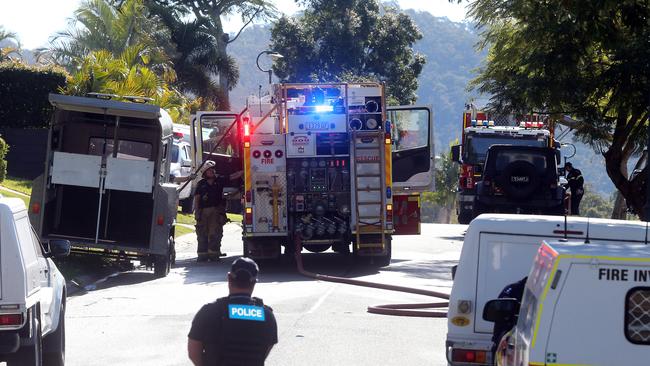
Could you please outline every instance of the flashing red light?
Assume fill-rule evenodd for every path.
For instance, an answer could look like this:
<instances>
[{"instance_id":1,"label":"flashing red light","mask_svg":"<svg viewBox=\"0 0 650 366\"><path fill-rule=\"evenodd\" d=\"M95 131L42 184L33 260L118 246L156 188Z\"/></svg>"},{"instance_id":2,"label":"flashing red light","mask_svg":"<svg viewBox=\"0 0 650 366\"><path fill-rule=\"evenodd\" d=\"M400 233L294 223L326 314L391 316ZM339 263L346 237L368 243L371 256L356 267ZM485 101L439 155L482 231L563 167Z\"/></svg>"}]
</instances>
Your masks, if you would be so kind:
<instances>
[{"instance_id":1,"label":"flashing red light","mask_svg":"<svg viewBox=\"0 0 650 366\"><path fill-rule=\"evenodd\" d=\"M0 314L0 326L19 326L23 324L23 315L21 314Z\"/></svg>"},{"instance_id":2,"label":"flashing red light","mask_svg":"<svg viewBox=\"0 0 650 366\"><path fill-rule=\"evenodd\" d=\"M174 131L173 133L173 137L177 139L182 139L184 136L183 132L178 131Z\"/></svg>"},{"instance_id":3,"label":"flashing red light","mask_svg":"<svg viewBox=\"0 0 650 366\"><path fill-rule=\"evenodd\" d=\"M244 136L246 137L250 137L250 124L246 123L244 125Z\"/></svg>"}]
</instances>

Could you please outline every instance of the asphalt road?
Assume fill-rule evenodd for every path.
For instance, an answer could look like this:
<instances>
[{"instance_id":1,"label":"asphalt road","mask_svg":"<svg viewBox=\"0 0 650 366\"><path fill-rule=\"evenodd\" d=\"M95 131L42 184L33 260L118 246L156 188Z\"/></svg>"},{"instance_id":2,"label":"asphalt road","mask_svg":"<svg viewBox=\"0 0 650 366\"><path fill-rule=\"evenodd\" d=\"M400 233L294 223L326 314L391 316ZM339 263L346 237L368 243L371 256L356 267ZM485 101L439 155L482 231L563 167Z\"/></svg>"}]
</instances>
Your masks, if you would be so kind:
<instances>
[{"instance_id":1,"label":"asphalt road","mask_svg":"<svg viewBox=\"0 0 650 366\"><path fill-rule=\"evenodd\" d=\"M241 254L240 227L230 223L226 228L223 250L230 256L218 263L196 263L194 258L195 242L191 234L177 244L179 253L176 266L167 278L155 279L151 272L137 271L122 273L99 284L95 289L68 299L67 330L67 364L71 366L114 365L189 365L186 355L186 338L193 315L204 304L227 294L225 277L231 262ZM291 266L267 265L262 267L260 281L254 293L273 308L278 322L279 342L268 357L267 365L445 365L444 342L446 330L446 319L396 317L370 314L366 312L367 306L375 304L436 301L427 297L311 280L303 277ZM348 258L334 253L304 254L306 268L311 271L373 281L449 292L451 285L450 267L458 260L465 226L424 224L422 235L393 238L393 260L390 267L379 270L357 267Z\"/></svg>"}]
</instances>

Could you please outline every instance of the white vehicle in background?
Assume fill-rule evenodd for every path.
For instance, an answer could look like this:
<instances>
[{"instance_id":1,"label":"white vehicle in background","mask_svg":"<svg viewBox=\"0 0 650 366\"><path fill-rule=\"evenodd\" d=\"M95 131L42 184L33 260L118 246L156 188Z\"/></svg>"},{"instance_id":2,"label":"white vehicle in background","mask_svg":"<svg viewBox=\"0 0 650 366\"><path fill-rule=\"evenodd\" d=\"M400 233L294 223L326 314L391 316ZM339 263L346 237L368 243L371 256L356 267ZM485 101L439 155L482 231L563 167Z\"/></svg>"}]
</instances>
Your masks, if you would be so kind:
<instances>
[{"instance_id":1,"label":"white vehicle in background","mask_svg":"<svg viewBox=\"0 0 650 366\"><path fill-rule=\"evenodd\" d=\"M621 243L597 244L585 244L580 241L543 243L539 250L529 274L516 326L510 333L503 337L496 352L497 364L506 366L525 365L616 365L637 366L648 365L650 352L650 248L645 244L627 244L621 249ZM492 321L502 321L517 314L518 301L514 299L494 299L484 307L483 318Z\"/></svg>"},{"instance_id":2,"label":"white vehicle in background","mask_svg":"<svg viewBox=\"0 0 650 366\"><path fill-rule=\"evenodd\" d=\"M184 139L176 137L176 132L174 132L175 136L172 146L170 168L171 181L174 181L179 178L186 178L190 176L192 172L191 146ZM179 192L179 203L184 213L191 213L193 206L192 184L179 183L182 188Z\"/></svg>"},{"instance_id":3,"label":"white vehicle in background","mask_svg":"<svg viewBox=\"0 0 650 366\"><path fill-rule=\"evenodd\" d=\"M485 304L490 300L495 299L506 286L522 279L528 274L540 244L545 240L554 240L567 239L571 241L587 242L594 246L609 244L618 245L644 244L649 236L646 223L627 221L570 217L552 216L488 214L484 214L473 220L467 230L458 266L455 272L448 314L448 329L446 341L447 357L449 365L492 365L492 339L493 323L483 319L482 314Z\"/></svg>"},{"instance_id":4,"label":"white vehicle in background","mask_svg":"<svg viewBox=\"0 0 650 366\"><path fill-rule=\"evenodd\" d=\"M49 240L47 251L42 247L30 224L26 207L21 200L13 198L4 198L0 197L0 362L6 361L9 366L29 366L33 365L58 366L65 364L65 307L66 291L65 280L51 258L66 256L70 251L70 242L66 240Z\"/></svg>"}]
</instances>

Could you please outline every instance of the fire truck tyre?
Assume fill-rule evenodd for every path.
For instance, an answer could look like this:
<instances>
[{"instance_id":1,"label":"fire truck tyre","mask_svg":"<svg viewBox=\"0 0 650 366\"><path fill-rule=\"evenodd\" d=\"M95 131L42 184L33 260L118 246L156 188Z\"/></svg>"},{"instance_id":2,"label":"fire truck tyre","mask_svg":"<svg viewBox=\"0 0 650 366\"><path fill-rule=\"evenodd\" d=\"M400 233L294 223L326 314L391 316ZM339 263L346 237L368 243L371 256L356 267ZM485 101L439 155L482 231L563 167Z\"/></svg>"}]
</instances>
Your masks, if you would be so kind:
<instances>
[{"instance_id":1,"label":"fire truck tyre","mask_svg":"<svg viewBox=\"0 0 650 366\"><path fill-rule=\"evenodd\" d=\"M169 273L173 262L175 258L174 247L174 241L172 236L168 240L168 255L154 255L154 276L157 278L161 278L166 277Z\"/></svg>"},{"instance_id":2,"label":"fire truck tyre","mask_svg":"<svg viewBox=\"0 0 650 366\"><path fill-rule=\"evenodd\" d=\"M390 265L392 256L392 240L391 236L387 236L385 239L385 244L386 252L387 253L382 256L381 256L374 258L374 263L380 267L385 267Z\"/></svg>"},{"instance_id":3,"label":"fire truck tyre","mask_svg":"<svg viewBox=\"0 0 650 366\"><path fill-rule=\"evenodd\" d=\"M191 198L184 199L180 201L180 204L182 213L184 213L189 214L193 212L193 197L189 197Z\"/></svg>"},{"instance_id":4,"label":"fire truck tyre","mask_svg":"<svg viewBox=\"0 0 650 366\"><path fill-rule=\"evenodd\" d=\"M43 341L44 356L43 365L46 366L64 366L65 362L65 302L63 302L61 308L59 318L59 324L56 331L46 336Z\"/></svg>"},{"instance_id":5,"label":"fire truck tyre","mask_svg":"<svg viewBox=\"0 0 650 366\"><path fill-rule=\"evenodd\" d=\"M40 321L40 317L36 308L34 308L30 313L30 322L27 324L31 324L32 344L28 345L24 345L13 355L8 359L7 366L42 366L42 331Z\"/></svg>"},{"instance_id":6,"label":"fire truck tyre","mask_svg":"<svg viewBox=\"0 0 650 366\"><path fill-rule=\"evenodd\" d=\"M503 174L504 179L503 184L503 188L506 195L514 199L525 199L532 195L538 188L540 181L540 177L534 165L526 161L516 161L511 163L504 169Z\"/></svg>"},{"instance_id":7,"label":"fire truck tyre","mask_svg":"<svg viewBox=\"0 0 650 366\"><path fill-rule=\"evenodd\" d=\"M330 245L326 244L321 244L323 245L310 245L303 247L310 252L315 253L320 253L324 252L330 248Z\"/></svg>"},{"instance_id":8,"label":"fire truck tyre","mask_svg":"<svg viewBox=\"0 0 650 366\"><path fill-rule=\"evenodd\" d=\"M468 225L471 221L473 219L473 215L472 211L468 210L461 210L458 215L458 220L459 224L466 225Z\"/></svg>"}]
</instances>

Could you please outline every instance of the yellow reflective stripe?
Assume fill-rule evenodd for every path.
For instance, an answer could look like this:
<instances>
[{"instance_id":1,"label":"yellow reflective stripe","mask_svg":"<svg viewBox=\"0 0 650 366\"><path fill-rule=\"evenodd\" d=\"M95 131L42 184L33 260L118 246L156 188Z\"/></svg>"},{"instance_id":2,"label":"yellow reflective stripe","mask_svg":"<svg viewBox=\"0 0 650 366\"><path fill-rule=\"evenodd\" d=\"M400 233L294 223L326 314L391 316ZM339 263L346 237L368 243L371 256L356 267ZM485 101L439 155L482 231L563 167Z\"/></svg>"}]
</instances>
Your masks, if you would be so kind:
<instances>
[{"instance_id":1,"label":"yellow reflective stripe","mask_svg":"<svg viewBox=\"0 0 650 366\"><path fill-rule=\"evenodd\" d=\"M543 309L543 303L550 288L552 280L555 276L558 265L562 256L557 256L551 272L553 274L549 278L546 284L543 292L541 297L539 301L537 316L531 344L531 348L534 348L535 346Z\"/></svg>"},{"instance_id":2,"label":"yellow reflective stripe","mask_svg":"<svg viewBox=\"0 0 650 366\"><path fill-rule=\"evenodd\" d=\"M247 191L251 190L252 183L250 161L250 147L244 147L244 176L245 190L244 195ZM250 203L246 202L248 206L248 204Z\"/></svg>"}]
</instances>

